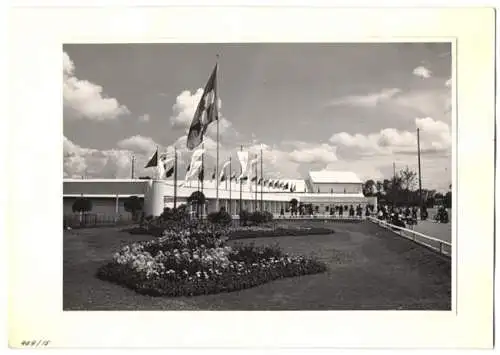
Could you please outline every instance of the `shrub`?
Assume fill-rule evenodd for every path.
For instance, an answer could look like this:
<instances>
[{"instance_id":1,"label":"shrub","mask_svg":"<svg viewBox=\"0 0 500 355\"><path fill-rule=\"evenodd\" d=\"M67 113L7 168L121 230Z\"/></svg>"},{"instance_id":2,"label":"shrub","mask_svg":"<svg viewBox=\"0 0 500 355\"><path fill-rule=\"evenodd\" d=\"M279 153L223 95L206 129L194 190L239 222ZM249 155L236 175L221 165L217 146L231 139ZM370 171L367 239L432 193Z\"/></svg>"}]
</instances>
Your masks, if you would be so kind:
<instances>
[{"instance_id":1,"label":"shrub","mask_svg":"<svg viewBox=\"0 0 500 355\"><path fill-rule=\"evenodd\" d=\"M273 217L274 218L272 213L268 211L265 211L263 212L264 216L264 220L265 222L269 222L273 221Z\"/></svg>"},{"instance_id":2,"label":"shrub","mask_svg":"<svg viewBox=\"0 0 500 355\"><path fill-rule=\"evenodd\" d=\"M133 220L137 220L138 214L138 212L142 210L143 208L143 201L137 196L131 196L126 199L125 200L124 205L125 211L131 213L132 217Z\"/></svg>"},{"instance_id":3,"label":"shrub","mask_svg":"<svg viewBox=\"0 0 500 355\"><path fill-rule=\"evenodd\" d=\"M241 210L239 214L240 222L241 225L246 226L248 222L250 219L251 214L247 211L245 210Z\"/></svg>"},{"instance_id":4,"label":"shrub","mask_svg":"<svg viewBox=\"0 0 500 355\"><path fill-rule=\"evenodd\" d=\"M72 207L73 212L84 212L82 213L90 212L92 209L92 202L90 199L83 197L76 199L73 204Z\"/></svg>"},{"instance_id":5,"label":"shrub","mask_svg":"<svg viewBox=\"0 0 500 355\"><path fill-rule=\"evenodd\" d=\"M213 212L211 213L207 216L208 220L212 223L221 225L226 226L231 224L232 223L232 219L231 215L227 212L225 210L221 209L221 211L217 212Z\"/></svg>"}]
</instances>

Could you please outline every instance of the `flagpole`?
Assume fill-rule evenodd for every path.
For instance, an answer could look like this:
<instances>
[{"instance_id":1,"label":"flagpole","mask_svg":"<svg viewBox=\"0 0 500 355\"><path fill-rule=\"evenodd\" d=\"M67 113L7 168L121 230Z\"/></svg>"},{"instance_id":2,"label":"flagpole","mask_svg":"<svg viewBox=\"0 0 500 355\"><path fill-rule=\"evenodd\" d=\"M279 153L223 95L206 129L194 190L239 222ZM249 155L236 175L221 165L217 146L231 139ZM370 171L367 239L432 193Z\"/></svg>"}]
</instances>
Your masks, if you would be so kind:
<instances>
[{"instance_id":1,"label":"flagpole","mask_svg":"<svg viewBox=\"0 0 500 355\"><path fill-rule=\"evenodd\" d=\"M232 193L231 191L232 189L231 185L232 181L232 169L231 164L232 158L230 154L229 174L229 213L232 217ZM227 176L226 178L226 184L227 182Z\"/></svg>"},{"instance_id":2,"label":"flagpole","mask_svg":"<svg viewBox=\"0 0 500 355\"><path fill-rule=\"evenodd\" d=\"M177 154L176 147L174 147L174 209L176 209L177 201Z\"/></svg>"},{"instance_id":3,"label":"flagpole","mask_svg":"<svg viewBox=\"0 0 500 355\"><path fill-rule=\"evenodd\" d=\"M261 205L260 207L262 212L263 210L263 185L264 181L263 176L263 154L262 147L260 151L261 155L261 176L260 180L261 184Z\"/></svg>"},{"instance_id":4,"label":"flagpole","mask_svg":"<svg viewBox=\"0 0 500 355\"><path fill-rule=\"evenodd\" d=\"M217 84L218 64L219 54L217 54L216 57L216 70L214 84L215 88L214 89L214 98L215 102L214 103L217 116L216 119L216 145L217 143L216 152L216 176L217 180L216 189L216 211L219 211L219 180L218 182L219 176L219 125L218 102L218 89Z\"/></svg>"},{"instance_id":5,"label":"flagpole","mask_svg":"<svg viewBox=\"0 0 500 355\"><path fill-rule=\"evenodd\" d=\"M419 128L417 128L417 138L418 158L418 169L419 189L419 200L420 210L422 210L422 204L423 206L422 199L422 193L421 174L421 166L420 147L420 139Z\"/></svg>"},{"instance_id":6,"label":"flagpole","mask_svg":"<svg viewBox=\"0 0 500 355\"><path fill-rule=\"evenodd\" d=\"M258 205L258 165L256 161L255 164L255 175L256 173L255 180L255 211L257 211ZM257 158L257 153L256 155L256 160Z\"/></svg>"},{"instance_id":7,"label":"flagpole","mask_svg":"<svg viewBox=\"0 0 500 355\"><path fill-rule=\"evenodd\" d=\"M242 185L241 181L242 175L241 177L242 172L242 168L240 163L240 176L239 183L240 187L239 206L239 212L241 215L242 207ZM240 148L242 152L243 150L243 146L242 144Z\"/></svg>"}]
</instances>

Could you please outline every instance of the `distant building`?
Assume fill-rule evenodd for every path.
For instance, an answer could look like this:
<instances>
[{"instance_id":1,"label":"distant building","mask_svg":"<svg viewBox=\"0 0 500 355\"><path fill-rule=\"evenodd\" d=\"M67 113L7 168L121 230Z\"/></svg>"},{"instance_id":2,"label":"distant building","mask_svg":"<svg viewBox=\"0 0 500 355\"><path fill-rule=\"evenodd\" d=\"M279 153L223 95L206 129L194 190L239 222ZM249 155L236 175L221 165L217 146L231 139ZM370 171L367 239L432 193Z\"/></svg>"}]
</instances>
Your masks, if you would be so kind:
<instances>
[{"instance_id":1,"label":"distant building","mask_svg":"<svg viewBox=\"0 0 500 355\"><path fill-rule=\"evenodd\" d=\"M376 197L365 197L362 192L363 182L353 173L347 172L325 171L310 171L306 179L279 179L287 189L266 183L262 186L248 181L241 184L241 209L251 211L263 209L278 215L282 209L287 210L292 199L296 198L301 205L312 205L314 210L321 214L326 213L335 205L360 205L364 207L368 204L377 205ZM83 196L91 199L93 203L93 213L99 213L107 215L118 215L126 213L123 205L126 198L132 196L137 196L144 200L144 211L146 215L160 215L165 207L173 207L174 187L173 180L118 179L64 179L63 188L64 214L72 214L72 203L78 198ZM225 207L231 214L238 214L240 209L240 185L235 182L224 181L219 183L219 207ZM206 198L206 213L214 211L216 207L216 182L212 180L205 180L203 184L203 192ZM177 190L177 204L187 203L187 198L194 192L201 189L197 181L188 182L186 186L181 187L185 180L179 180Z\"/></svg>"}]
</instances>

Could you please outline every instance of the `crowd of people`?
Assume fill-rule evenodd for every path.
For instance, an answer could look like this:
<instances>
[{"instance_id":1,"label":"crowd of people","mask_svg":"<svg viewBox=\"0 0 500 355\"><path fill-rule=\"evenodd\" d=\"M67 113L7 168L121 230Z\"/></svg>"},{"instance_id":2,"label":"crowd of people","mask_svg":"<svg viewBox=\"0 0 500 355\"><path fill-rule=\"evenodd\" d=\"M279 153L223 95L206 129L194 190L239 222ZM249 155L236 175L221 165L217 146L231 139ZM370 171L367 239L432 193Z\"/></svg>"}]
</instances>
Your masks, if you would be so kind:
<instances>
[{"instance_id":1,"label":"crowd of people","mask_svg":"<svg viewBox=\"0 0 500 355\"><path fill-rule=\"evenodd\" d=\"M418 222L418 215L420 211L420 220L423 221L428 219L428 211L426 206L419 208L415 206L410 208L409 206L403 207L398 207L384 205L378 206L377 219L385 220L394 225L402 227L406 227L416 225ZM449 217L448 212L444 206L439 206L437 213L434 217L434 221L440 223L449 223Z\"/></svg>"}]
</instances>

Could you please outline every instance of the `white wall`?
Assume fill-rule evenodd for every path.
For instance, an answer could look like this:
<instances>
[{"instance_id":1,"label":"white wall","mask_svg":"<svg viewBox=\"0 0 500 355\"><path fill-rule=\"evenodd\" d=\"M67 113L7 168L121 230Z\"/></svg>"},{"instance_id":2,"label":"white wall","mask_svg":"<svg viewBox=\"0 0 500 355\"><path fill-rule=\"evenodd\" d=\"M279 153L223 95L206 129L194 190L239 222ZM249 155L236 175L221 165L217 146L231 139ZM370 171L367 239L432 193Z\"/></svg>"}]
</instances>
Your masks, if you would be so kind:
<instances>
[{"instance_id":1,"label":"white wall","mask_svg":"<svg viewBox=\"0 0 500 355\"><path fill-rule=\"evenodd\" d=\"M320 193L331 193L333 188L333 193L347 193L349 194L362 193L362 183L313 183L312 186L314 190L310 192L318 193L318 187Z\"/></svg>"}]
</instances>

